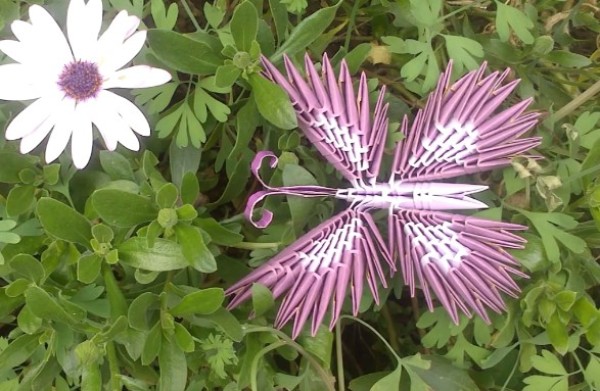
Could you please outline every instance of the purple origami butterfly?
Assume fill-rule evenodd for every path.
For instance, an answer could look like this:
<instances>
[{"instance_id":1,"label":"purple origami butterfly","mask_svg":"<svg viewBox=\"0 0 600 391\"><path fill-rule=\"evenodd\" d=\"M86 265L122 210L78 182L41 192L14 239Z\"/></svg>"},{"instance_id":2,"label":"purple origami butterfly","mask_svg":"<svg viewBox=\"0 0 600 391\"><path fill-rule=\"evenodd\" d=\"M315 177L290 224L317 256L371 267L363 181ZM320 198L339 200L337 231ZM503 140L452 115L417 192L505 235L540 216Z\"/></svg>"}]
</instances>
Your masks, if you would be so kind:
<instances>
[{"instance_id":1,"label":"purple origami butterfly","mask_svg":"<svg viewBox=\"0 0 600 391\"><path fill-rule=\"evenodd\" d=\"M289 58L285 58L287 79L266 58L262 59L266 77L283 87L289 95L297 114L299 127L315 147L350 183L350 187L342 189L313 186L271 187L260 178L259 169L265 158L273 169L277 164L277 157L271 152L259 152L252 164L253 173L265 188L250 197L244 214L256 227L265 228L272 220L272 212L265 210L258 221L253 220L253 211L257 203L272 193L308 197L329 196L348 201L348 208L320 224L277 255L228 289L227 294L233 296L228 308L233 308L250 298L252 284L259 283L268 287L276 298L284 296L274 324L278 328L293 320L293 339L298 335L309 317L313 336L329 311L331 329L339 317L348 288L350 288L353 314L357 315L365 280L377 304L379 300L377 285L387 286L382 259L393 274L399 267L413 297L417 286L423 290L428 307L433 310L432 291L456 324L459 310L470 317L473 311L489 323L486 307L499 313L506 308L500 292L516 297L520 290L512 276L528 277L518 269L518 263L504 248L522 248L526 240L510 232L527 229L520 225L443 212L449 210L487 208L485 204L468 196L484 190L487 186L436 182L445 179L507 166L512 158L540 144L540 138L518 138L537 124L539 113L525 111L533 99L525 100L502 111L496 111L516 86L519 80L502 85L509 72L485 74L486 64L450 85L451 63L447 68L423 109L419 110L409 131L407 116L403 120L401 129L406 138L395 146L391 173L387 181L377 181L388 128L387 105L383 101L385 86L381 91L371 117L366 76L362 73L356 94L346 62L342 61L338 79L326 55L320 76L307 55L305 59L306 79L302 77ZM383 238L370 213L378 209L388 210L387 243Z\"/></svg>"}]
</instances>

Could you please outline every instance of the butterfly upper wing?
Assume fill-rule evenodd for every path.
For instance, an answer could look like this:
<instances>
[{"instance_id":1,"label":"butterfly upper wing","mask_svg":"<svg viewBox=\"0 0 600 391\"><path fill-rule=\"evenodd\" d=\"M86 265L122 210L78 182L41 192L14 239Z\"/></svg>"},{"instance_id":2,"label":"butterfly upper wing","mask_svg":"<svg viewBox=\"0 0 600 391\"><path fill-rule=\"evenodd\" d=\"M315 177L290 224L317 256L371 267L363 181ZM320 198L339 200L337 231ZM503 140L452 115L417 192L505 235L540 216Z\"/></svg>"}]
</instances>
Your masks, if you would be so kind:
<instances>
[{"instance_id":1,"label":"butterfly upper wing","mask_svg":"<svg viewBox=\"0 0 600 391\"><path fill-rule=\"evenodd\" d=\"M389 215L389 249L398 255L405 284L409 285L412 297L418 284L423 289L429 309L433 309L431 290L450 315L454 322L458 323L458 310L470 317L472 310L489 323L486 307L498 313L506 308L500 292L516 297L520 290L518 286L513 280L513 276L528 277L518 269L518 262L504 249L511 248L522 248L526 240L510 232L528 228L520 225L434 211L416 210L398 210Z\"/></svg>"},{"instance_id":2,"label":"butterfly upper wing","mask_svg":"<svg viewBox=\"0 0 600 391\"><path fill-rule=\"evenodd\" d=\"M540 138L518 138L536 124L539 116L537 112L524 113L533 99L526 99L496 114L498 108L517 85L518 80L501 85L508 75L509 69L502 73L494 72L485 77L485 62L479 69L469 73L450 86L451 62L440 79L435 91L430 95L424 108L418 112L408 132L408 119L403 120L402 131L407 137L396 146L393 165L392 180L415 181L431 181L484 171L507 165L512 157L539 145Z\"/></svg>"},{"instance_id":3,"label":"butterfly upper wing","mask_svg":"<svg viewBox=\"0 0 600 391\"><path fill-rule=\"evenodd\" d=\"M263 57L262 61L265 68L265 75L278 84L288 93L297 115L299 127L325 158L354 185L377 177L387 134L388 121L387 114L388 105L383 103L384 87L380 92L372 118L371 118L366 75L362 73L356 94L346 62L341 62L339 77L337 78L326 54L323 58L322 71L320 76L307 53L305 58L306 78L302 76L288 57L284 56L287 78L282 75L273 64Z\"/></svg>"},{"instance_id":4,"label":"butterfly upper wing","mask_svg":"<svg viewBox=\"0 0 600 391\"><path fill-rule=\"evenodd\" d=\"M234 295L227 308L233 308L250 298L252 285L256 283L264 285L271 290L275 298L284 296L276 318L275 327L279 328L293 320L293 339L297 336L308 319L312 317L311 331L314 336L329 307L331 314L330 329L337 322L348 287L351 292L353 312L357 315L363 290L363 285L366 280L376 302L378 302L377 281L386 287L386 281L380 258L384 259L392 270L395 270L391 258L370 213L348 209L327 220L300 238L277 255L250 273L227 290L226 295Z\"/></svg>"}]
</instances>

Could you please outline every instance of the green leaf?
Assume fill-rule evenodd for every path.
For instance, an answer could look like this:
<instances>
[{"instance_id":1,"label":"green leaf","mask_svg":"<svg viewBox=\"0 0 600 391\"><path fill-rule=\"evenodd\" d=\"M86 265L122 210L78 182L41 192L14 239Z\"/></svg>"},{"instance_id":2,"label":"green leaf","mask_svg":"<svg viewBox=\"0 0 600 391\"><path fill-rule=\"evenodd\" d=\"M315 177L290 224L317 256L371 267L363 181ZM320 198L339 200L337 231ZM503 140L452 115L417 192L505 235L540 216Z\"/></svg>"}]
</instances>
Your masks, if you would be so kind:
<instances>
[{"instance_id":1,"label":"green leaf","mask_svg":"<svg viewBox=\"0 0 600 391\"><path fill-rule=\"evenodd\" d=\"M215 82L218 87L227 88L231 87L239 77L243 70L239 68L233 64L226 64L219 67L216 72L216 78Z\"/></svg>"},{"instance_id":2,"label":"green leaf","mask_svg":"<svg viewBox=\"0 0 600 391\"><path fill-rule=\"evenodd\" d=\"M440 356L426 355L422 357L429 360L431 364L428 369L421 368L416 366L410 368L433 390L456 391L478 391L479 387L475 383L469 376L468 372L453 365L446 359Z\"/></svg>"},{"instance_id":3,"label":"green leaf","mask_svg":"<svg viewBox=\"0 0 600 391\"><path fill-rule=\"evenodd\" d=\"M240 51L250 52L252 43L256 38L258 30L258 13L255 7L251 1L247 0L238 5L235 9L231 20L230 29L237 48Z\"/></svg>"},{"instance_id":4,"label":"green leaf","mask_svg":"<svg viewBox=\"0 0 600 391\"><path fill-rule=\"evenodd\" d=\"M159 301L159 295L149 292L144 292L135 298L131 303L127 311L127 315L129 324L134 330L145 331L149 329L149 324L148 313L152 307L153 308L158 309Z\"/></svg>"},{"instance_id":5,"label":"green leaf","mask_svg":"<svg viewBox=\"0 0 600 391\"><path fill-rule=\"evenodd\" d=\"M177 239L181 246L181 250L186 260L188 260L189 264L197 270L204 273L211 273L217 270L216 260L206 245L201 233L196 227L184 224L177 224L175 227L175 231Z\"/></svg>"},{"instance_id":6,"label":"green leaf","mask_svg":"<svg viewBox=\"0 0 600 391\"><path fill-rule=\"evenodd\" d=\"M31 286L26 290L25 295L26 303L33 314L40 318L47 320L51 320L72 325L81 322L68 312L52 297L45 291L41 288L36 286Z\"/></svg>"},{"instance_id":7,"label":"green leaf","mask_svg":"<svg viewBox=\"0 0 600 391\"><path fill-rule=\"evenodd\" d=\"M228 246L232 246L239 243L244 239L243 235L225 228L214 219L212 218L205 218L201 219L198 219L195 223L211 237L212 242L221 245Z\"/></svg>"},{"instance_id":8,"label":"green leaf","mask_svg":"<svg viewBox=\"0 0 600 391\"><path fill-rule=\"evenodd\" d=\"M402 367L398 366L396 369L377 381L370 389L370 391L384 391L395 390L399 389L402 371Z\"/></svg>"},{"instance_id":9,"label":"green leaf","mask_svg":"<svg viewBox=\"0 0 600 391\"><path fill-rule=\"evenodd\" d=\"M545 59L565 67L577 68L581 68L589 65L593 62L589 58L579 54L570 52L563 50L554 50L546 55Z\"/></svg>"},{"instance_id":10,"label":"green leaf","mask_svg":"<svg viewBox=\"0 0 600 391\"><path fill-rule=\"evenodd\" d=\"M322 8L304 19L294 28L286 40L270 58L271 62L278 62L284 54L292 56L301 51L303 51L321 35L333 21L338 7L344 2L341 0L338 3L330 7Z\"/></svg>"},{"instance_id":11,"label":"green leaf","mask_svg":"<svg viewBox=\"0 0 600 391\"><path fill-rule=\"evenodd\" d=\"M156 202L159 208L170 208L174 206L177 201L178 195L178 190L176 186L172 183L167 183L161 187L158 191L156 195Z\"/></svg>"},{"instance_id":12,"label":"green leaf","mask_svg":"<svg viewBox=\"0 0 600 391\"><path fill-rule=\"evenodd\" d=\"M483 47L479 42L465 37L449 35L443 35L446 41L446 48L451 59L455 60L455 63L460 64L458 71L461 71L463 66L469 70L472 70L478 68L480 60L484 55Z\"/></svg>"},{"instance_id":13,"label":"green leaf","mask_svg":"<svg viewBox=\"0 0 600 391\"><path fill-rule=\"evenodd\" d=\"M159 390L180 391L184 391L186 387L187 377L187 364L185 354L181 348L177 344L175 340L170 340L163 338L162 344L158 358L158 366L160 370Z\"/></svg>"},{"instance_id":14,"label":"green leaf","mask_svg":"<svg viewBox=\"0 0 600 391\"><path fill-rule=\"evenodd\" d=\"M95 191L91 197L93 207L106 224L118 227L130 228L143 223L149 222L156 218L158 212L151 199L143 196L115 189L101 189Z\"/></svg>"},{"instance_id":15,"label":"green leaf","mask_svg":"<svg viewBox=\"0 0 600 391\"><path fill-rule=\"evenodd\" d=\"M172 31L152 29L148 31L148 42L157 57L167 65L175 70L187 73L205 75L214 74L218 66L223 63L223 59L219 53L214 51L208 44L193 39L187 36Z\"/></svg>"},{"instance_id":16,"label":"green leaf","mask_svg":"<svg viewBox=\"0 0 600 391\"><path fill-rule=\"evenodd\" d=\"M181 188L184 177L189 174L195 175L195 172L198 171L202 154L202 150L194 147L178 147L175 142L172 142L170 146L169 153L170 164L171 180L176 186Z\"/></svg>"},{"instance_id":17,"label":"green leaf","mask_svg":"<svg viewBox=\"0 0 600 391\"><path fill-rule=\"evenodd\" d=\"M0 182L5 183L22 183L18 173L25 169L34 169L35 166L31 163L31 159L18 153L7 151L0 151Z\"/></svg>"},{"instance_id":18,"label":"green leaf","mask_svg":"<svg viewBox=\"0 0 600 391\"><path fill-rule=\"evenodd\" d=\"M160 326L160 322L156 322L150 331L147 335L144 345L142 353L141 358L142 365L150 365L159 354L163 340L162 334L162 330ZM160 388L166 390L170 388Z\"/></svg>"},{"instance_id":19,"label":"green leaf","mask_svg":"<svg viewBox=\"0 0 600 391\"><path fill-rule=\"evenodd\" d=\"M178 7L176 3L170 3L168 10L165 8L165 4L163 0L151 0L150 4L151 6L151 13L156 26L160 29L171 30L175 25L177 20L178 14Z\"/></svg>"},{"instance_id":20,"label":"green leaf","mask_svg":"<svg viewBox=\"0 0 600 391\"><path fill-rule=\"evenodd\" d=\"M560 320L559 314L555 312L550 319L549 323L546 326L546 330L551 343L558 352L563 355L567 353L568 345L568 337L567 328L565 324Z\"/></svg>"},{"instance_id":21,"label":"green leaf","mask_svg":"<svg viewBox=\"0 0 600 391\"><path fill-rule=\"evenodd\" d=\"M77 265L77 279L82 282L87 284L91 284L97 278L100 273L100 269L102 264L102 258L95 254L84 255L78 262Z\"/></svg>"},{"instance_id":22,"label":"green leaf","mask_svg":"<svg viewBox=\"0 0 600 391\"><path fill-rule=\"evenodd\" d=\"M261 284L257 283L253 284L251 289L252 297L252 303L255 316L260 316L273 307L274 303L274 299L272 293L268 288Z\"/></svg>"},{"instance_id":23,"label":"green leaf","mask_svg":"<svg viewBox=\"0 0 600 391\"><path fill-rule=\"evenodd\" d=\"M274 125L282 129L292 129L298 126L295 112L288 96L282 87L273 83L265 78L257 74L251 74L249 81L252 87L252 95L256 103L258 110L262 116Z\"/></svg>"},{"instance_id":24,"label":"green leaf","mask_svg":"<svg viewBox=\"0 0 600 391\"><path fill-rule=\"evenodd\" d=\"M179 323L175 323L174 336L178 346L180 347L180 349L187 353L193 352L195 345L193 337L187 329Z\"/></svg>"},{"instance_id":25,"label":"green leaf","mask_svg":"<svg viewBox=\"0 0 600 391\"><path fill-rule=\"evenodd\" d=\"M533 367L543 373L553 375L567 375L567 372L558 358L553 354L547 350L542 350L542 356L532 356L531 360Z\"/></svg>"},{"instance_id":26,"label":"green leaf","mask_svg":"<svg viewBox=\"0 0 600 391\"><path fill-rule=\"evenodd\" d=\"M10 260L9 265L10 267L17 276L26 278L28 280L37 284L40 284L45 279L46 273L43 266L41 262L31 255L29 254L18 254Z\"/></svg>"},{"instance_id":27,"label":"green leaf","mask_svg":"<svg viewBox=\"0 0 600 391\"><path fill-rule=\"evenodd\" d=\"M128 160L123 156L117 152L112 151L108 151L102 150L99 155L100 159L100 163L103 169L113 180L117 180L121 179L124 180L135 181L135 177L131 166Z\"/></svg>"},{"instance_id":28,"label":"green leaf","mask_svg":"<svg viewBox=\"0 0 600 391\"><path fill-rule=\"evenodd\" d=\"M5 348L0 353L0 364L1 368L16 368L30 358L37 348L41 346L39 342L39 335L21 335L15 339Z\"/></svg>"},{"instance_id":29,"label":"green leaf","mask_svg":"<svg viewBox=\"0 0 600 391\"><path fill-rule=\"evenodd\" d=\"M220 308L224 300L224 291L220 288L209 288L194 292L183 297L181 301L169 311L173 316L194 315L192 314L207 315L213 313Z\"/></svg>"},{"instance_id":30,"label":"green leaf","mask_svg":"<svg viewBox=\"0 0 600 391\"><path fill-rule=\"evenodd\" d=\"M24 213L29 211L33 207L35 203L35 187L28 185L23 186L16 186L11 189L8 195L6 205L6 209L8 216L17 216Z\"/></svg>"},{"instance_id":31,"label":"green leaf","mask_svg":"<svg viewBox=\"0 0 600 391\"><path fill-rule=\"evenodd\" d=\"M505 4L497 0L495 2L497 6L496 23L496 29L500 39L504 42L508 42L510 35L510 29L512 28L516 36L520 38L525 44L534 44L534 36L528 31L534 27L534 23L530 20L528 16L518 9Z\"/></svg>"},{"instance_id":32,"label":"green leaf","mask_svg":"<svg viewBox=\"0 0 600 391\"><path fill-rule=\"evenodd\" d=\"M190 266L188 260L183 256L180 245L172 241L158 238L156 238L153 247L148 247L146 239L142 237L133 237L118 246L119 254L121 262L132 267L152 271L160 272L174 270L178 270Z\"/></svg>"},{"instance_id":33,"label":"green leaf","mask_svg":"<svg viewBox=\"0 0 600 391\"><path fill-rule=\"evenodd\" d=\"M195 172L186 172L182 179L180 187L180 191L182 202L185 204L194 205L200 193L199 184L198 180L196 176Z\"/></svg>"},{"instance_id":34,"label":"green leaf","mask_svg":"<svg viewBox=\"0 0 600 391\"><path fill-rule=\"evenodd\" d=\"M43 197L38 201L37 208L37 212L41 225L47 233L59 239L80 244L89 248L91 237L91 224L84 216L65 204L51 198Z\"/></svg>"},{"instance_id":35,"label":"green leaf","mask_svg":"<svg viewBox=\"0 0 600 391\"><path fill-rule=\"evenodd\" d=\"M554 376L550 377L535 375L526 377L523 381L527 386L523 388L523 391L568 391L569 387L567 377L558 377Z\"/></svg>"}]
</instances>

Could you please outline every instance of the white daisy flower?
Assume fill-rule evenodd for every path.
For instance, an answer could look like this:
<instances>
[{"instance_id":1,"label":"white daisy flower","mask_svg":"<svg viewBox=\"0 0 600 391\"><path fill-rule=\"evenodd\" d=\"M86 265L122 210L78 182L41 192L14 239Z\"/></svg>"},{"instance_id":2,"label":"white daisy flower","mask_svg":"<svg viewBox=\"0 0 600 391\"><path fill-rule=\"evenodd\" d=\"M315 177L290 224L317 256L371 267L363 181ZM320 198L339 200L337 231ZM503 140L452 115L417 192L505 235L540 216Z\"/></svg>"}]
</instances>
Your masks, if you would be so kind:
<instances>
[{"instance_id":1,"label":"white daisy flower","mask_svg":"<svg viewBox=\"0 0 600 391\"><path fill-rule=\"evenodd\" d=\"M52 162L64 151L70 139L73 162L77 168L84 168L90 160L93 142L92 123L96 126L108 150L114 150L119 143L131 150L138 150L140 145L135 133L144 136L150 136L150 127L142 112L130 101L108 90L112 88L143 88L162 85L172 78L168 71L144 65L138 65L121 69L132 60L143 47L146 37L146 31L136 31L141 19L121 11L99 38L102 21L102 0L70 0L67 17L67 40L57 23L46 10L35 4L29 8L30 23L19 20L13 22L11 28L18 41L8 40L0 41L0 50L18 63L0 65L0 100L23 100L38 99L14 118L6 130L5 139L10 140L21 139L20 151L27 154L37 146L50 134L45 153L46 162Z\"/></svg>"}]
</instances>

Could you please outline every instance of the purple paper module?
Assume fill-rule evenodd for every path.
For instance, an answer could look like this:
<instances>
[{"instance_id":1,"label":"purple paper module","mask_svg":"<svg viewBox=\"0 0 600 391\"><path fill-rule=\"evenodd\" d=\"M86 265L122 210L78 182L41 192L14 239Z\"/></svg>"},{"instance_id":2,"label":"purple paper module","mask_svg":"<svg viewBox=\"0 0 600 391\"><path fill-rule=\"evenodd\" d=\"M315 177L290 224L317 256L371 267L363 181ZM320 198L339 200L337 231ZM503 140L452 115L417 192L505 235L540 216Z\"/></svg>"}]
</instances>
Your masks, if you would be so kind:
<instances>
[{"instance_id":1,"label":"purple paper module","mask_svg":"<svg viewBox=\"0 0 600 391\"><path fill-rule=\"evenodd\" d=\"M402 121L401 129L406 138L395 145L391 172L380 172L388 126L388 105L384 103L385 86L381 89L372 115L369 101L366 75L362 73L356 93L346 63L342 61L338 78L325 55L320 75L307 55L305 59L306 77L302 76L288 57L284 58L287 77L266 59L262 60L266 76L287 92L296 111L299 127L307 138L330 164L347 179L349 186L341 189L316 186L271 187L260 178L259 170L265 160L273 169L277 164L277 157L269 151L258 152L251 169L265 189L250 196L245 215L256 227L265 228L272 220L272 212L264 209L258 221L253 219L255 206L268 195L281 194L305 197L332 197L346 201L346 208L322 223L228 289L227 294L233 297L228 307L233 308L250 298L252 283L259 283L268 287L276 298L284 296L275 321L277 329L293 321L292 337L296 338L308 320L313 336L328 313L331 329L338 319L349 288L353 313L357 315L365 281L375 301L379 303L378 284L387 287L392 281L391 276L399 270L413 297L418 286L422 289L429 309L433 309L435 296L457 324L460 312L470 317L473 312L489 323L487 309L500 313L506 306L500 292L516 297L520 290L513 277L527 277L506 249L523 247L525 240L512 232L524 230L525 226L452 213L448 210L480 209L488 206L469 195L485 190L486 186L442 182L450 178L508 166L512 157L522 154L541 143L539 138L519 138L537 124L539 113L525 111L533 100L527 99L505 109L500 108L519 81L503 83L510 71L486 73L486 64L450 84L451 62L422 110L418 111L410 127L407 116ZM387 239L383 237L370 212L381 209L387 211Z\"/></svg>"}]
</instances>

